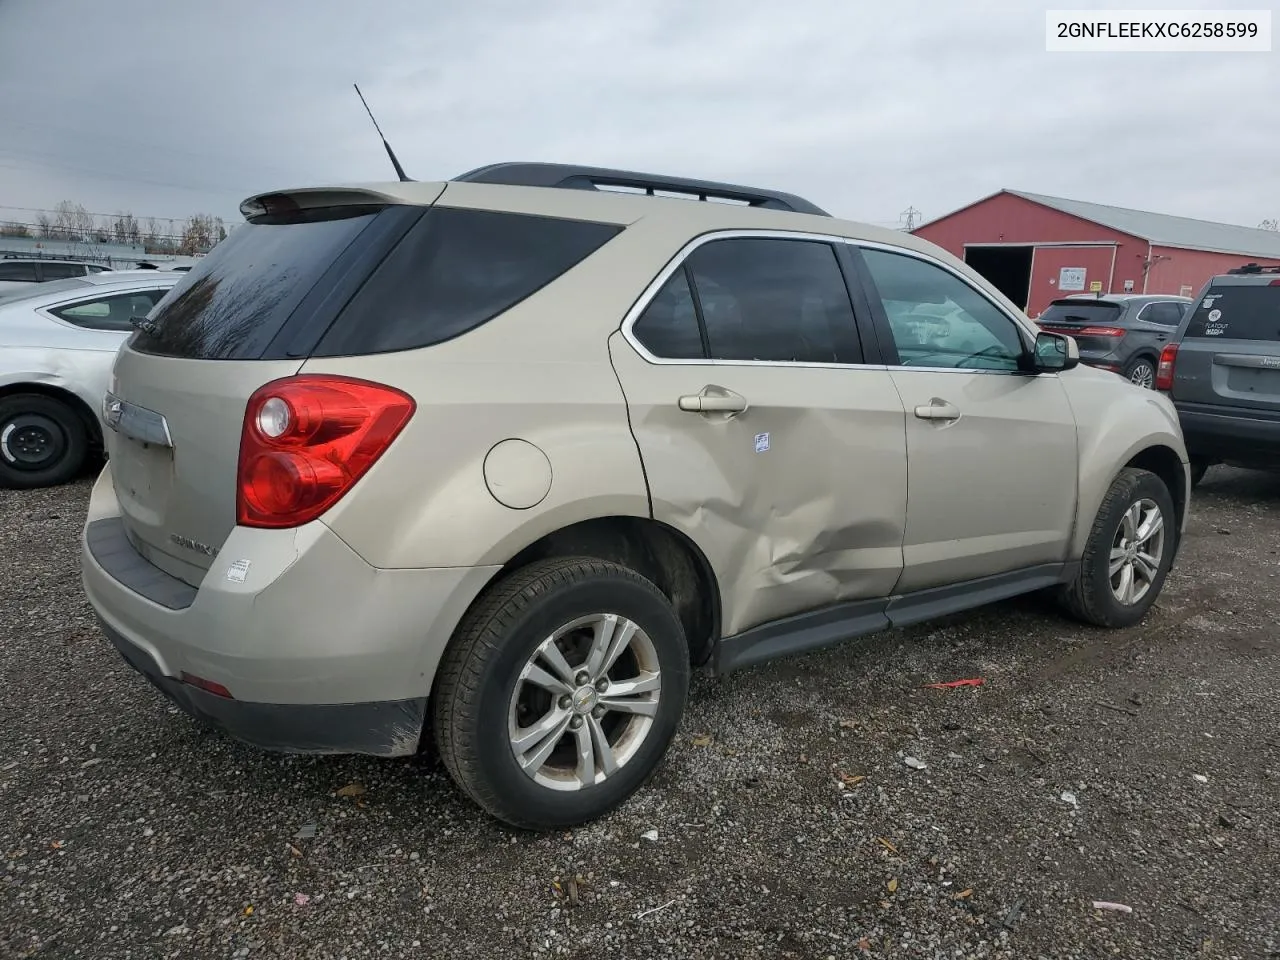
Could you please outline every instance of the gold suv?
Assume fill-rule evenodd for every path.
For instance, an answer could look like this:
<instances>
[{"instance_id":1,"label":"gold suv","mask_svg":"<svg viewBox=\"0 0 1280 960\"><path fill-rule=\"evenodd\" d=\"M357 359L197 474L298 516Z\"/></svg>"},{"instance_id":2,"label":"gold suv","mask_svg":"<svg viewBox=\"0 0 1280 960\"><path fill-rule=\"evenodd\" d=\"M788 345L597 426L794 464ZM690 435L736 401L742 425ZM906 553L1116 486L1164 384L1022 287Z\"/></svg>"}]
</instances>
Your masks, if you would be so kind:
<instances>
[{"instance_id":1,"label":"gold suv","mask_svg":"<svg viewBox=\"0 0 1280 960\"><path fill-rule=\"evenodd\" d=\"M241 206L247 220L170 291L120 350L103 408L110 461L94 488L82 542L83 582L108 638L132 665L188 713L266 749L409 755L428 729L457 783L489 812L518 827L549 828L584 822L616 807L654 772L679 724L693 667L723 672L1035 590L1055 590L1072 614L1110 628L1136 623L1154 602L1174 558L1188 508L1189 469L1176 415L1168 398L1081 365L1072 339L1039 331L991 284L937 247L908 235L838 220L796 196L740 186L562 165L494 164L447 182L308 188L255 196Z\"/></svg>"}]
</instances>

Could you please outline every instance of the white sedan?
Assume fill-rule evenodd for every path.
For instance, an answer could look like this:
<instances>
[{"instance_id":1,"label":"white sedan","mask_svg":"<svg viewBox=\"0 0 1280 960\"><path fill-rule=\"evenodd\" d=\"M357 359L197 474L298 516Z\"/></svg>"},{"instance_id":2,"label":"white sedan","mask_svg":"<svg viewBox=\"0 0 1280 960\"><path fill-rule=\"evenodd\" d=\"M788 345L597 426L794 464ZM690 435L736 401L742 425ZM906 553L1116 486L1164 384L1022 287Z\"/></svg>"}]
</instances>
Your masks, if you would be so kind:
<instances>
[{"instance_id":1,"label":"white sedan","mask_svg":"<svg viewBox=\"0 0 1280 960\"><path fill-rule=\"evenodd\" d=\"M117 350L134 329L133 319L144 317L173 285L189 276L184 273L140 270L107 272L24 287L0 293L0 487L31 488L64 483L82 470L88 458L102 455L101 407Z\"/></svg>"}]
</instances>

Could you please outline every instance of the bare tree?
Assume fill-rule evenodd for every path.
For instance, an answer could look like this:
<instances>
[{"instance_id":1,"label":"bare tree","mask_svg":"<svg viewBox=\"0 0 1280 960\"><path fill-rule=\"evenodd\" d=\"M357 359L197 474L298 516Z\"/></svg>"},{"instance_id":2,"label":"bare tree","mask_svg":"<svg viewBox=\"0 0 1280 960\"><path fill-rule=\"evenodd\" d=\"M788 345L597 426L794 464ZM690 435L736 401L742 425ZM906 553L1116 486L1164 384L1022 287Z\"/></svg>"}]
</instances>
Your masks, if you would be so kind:
<instances>
[{"instance_id":1,"label":"bare tree","mask_svg":"<svg viewBox=\"0 0 1280 960\"><path fill-rule=\"evenodd\" d=\"M197 214L190 217L183 226L181 238L178 248L179 253L189 255L207 252L213 245L218 237L216 220L210 214Z\"/></svg>"},{"instance_id":2,"label":"bare tree","mask_svg":"<svg viewBox=\"0 0 1280 960\"><path fill-rule=\"evenodd\" d=\"M65 200L58 203L54 209L53 224L53 234L57 239L72 240L80 240L88 238L95 234L95 220L82 205Z\"/></svg>"},{"instance_id":3,"label":"bare tree","mask_svg":"<svg viewBox=\"0 0 1280 960\"><path fill-rule=\"evenodd\" d=\"M53 222L46 212L40 212L37 216L36 220L37 236L42 239L52 239L54 236L54 231Z\"/></svg>"},{"instance_id":4,"label":"bare tree","mask_svg":"<svg viewBox=\"0 0 1280 960\"><path fill-rule=\"evenodd\" d=\"M27 224L15 222L0 223L0 237L19 238L30 238L32 234Z\"/></svg>"},{"instance_id":5,"label":"bare tree","mask_svg":"<svg viewBox=\"0 0 1280 960\"><path fill-rule=\"evenodd\" d=\"M117 212L111 223L111 235L115 242L119 244L137 245L140 241L141 232L138 222L131 212Z\"/></svg>"}]
</instances>

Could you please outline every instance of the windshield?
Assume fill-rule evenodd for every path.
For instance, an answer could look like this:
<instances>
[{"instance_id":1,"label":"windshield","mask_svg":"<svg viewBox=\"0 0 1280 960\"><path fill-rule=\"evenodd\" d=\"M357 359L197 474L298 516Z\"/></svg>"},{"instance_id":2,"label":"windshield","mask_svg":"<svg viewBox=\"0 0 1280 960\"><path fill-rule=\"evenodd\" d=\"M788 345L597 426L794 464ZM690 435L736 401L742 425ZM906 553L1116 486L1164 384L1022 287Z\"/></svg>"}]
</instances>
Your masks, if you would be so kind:
<instances>
[{"instance_id":1,"label":"windshield","mask_svg":"<svg viewBox=\"0 0 1280 960\"><path fill-rule=\"evenodd\" d=\"M1117 304L1106 302L1072 301L1052 303L1038 318L1040 325L1050 325L1059 323L1110 324L1119 319L1122 310Z\"/></svg>"}]
</instances>

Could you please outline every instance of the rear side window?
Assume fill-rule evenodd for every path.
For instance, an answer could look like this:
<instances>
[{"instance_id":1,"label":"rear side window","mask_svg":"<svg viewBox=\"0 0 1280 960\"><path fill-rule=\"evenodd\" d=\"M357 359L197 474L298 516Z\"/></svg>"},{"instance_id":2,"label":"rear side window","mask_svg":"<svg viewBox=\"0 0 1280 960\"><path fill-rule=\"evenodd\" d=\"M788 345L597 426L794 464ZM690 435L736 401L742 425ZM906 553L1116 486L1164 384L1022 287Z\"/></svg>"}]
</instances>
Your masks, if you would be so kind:
<instances>
[{"instance_id":1,"label":"rear side window","mask_svg":"<svg viewBox=\"0 0 1280 960\"><path fill-rule=\"evenodd\" d=\"M632 334L653 356L670 359L703 359L706 355L686 269L681 268L666 282L632 327Z\"/></svg>"},{"instance_id":2,"label":"rear side window","mask_svg":"<svg viewBox=\"0 0 1280 960\"><path fill-rule=\"evenodd\" d=\"M44 263L40 265L44 281L58 280L84 276L86 272L85 267L79 264L59 263Z\"/></svg>"},{"instance_id":3,"label":"rear side window","mask_svg":"<svg viewBox=\"0 0 1280 960\"><path fill-rule=\"evenodd\" d=\"M246 223L237 228L176 285L159 304L147 328L132 339L131 347L141 352L192 359L258 359L292 313L324 273L376 216L366 207L320 210Z\"/></svg>"},{"instance_id":4,"label":"rear side window","mask_svg":"<svg viewBox=\"0 0 1280 960\"><path fill-rule=\"evenodd\" d=\"M1254 285L1223 285L1211 287L1195 305L1195 310L1183 339L1218 338L1240 340L1280 341L1280 286Z\"/></svg>"},{"instance_id":5,"label":"rear side window","mask_svg":"<svg viewBox=\"0 0 1280 960\"><path fill-rule=\"evenodd\" d=\"M1149 303L1140 313L1140 319L1151 323L1155 323L1167 326L1177 326L1184 316L1183 305L1176 302L1169 301Z\"/></svg>"},{"instance_id":6,"label":"rear side window","mask_svg":"<svg viewBox=\"0 0 1280 960\"><path fill-rule=\"evenodd\" d=\"M314 352L319 356L357 355L419 348L443 342L476 328L519 303L565 273L622 230L616 225L511 213L436 207L429 210L373 273Z\"/></svg>"},{"instance_id":7,"label":"rear side window","mask_svg":"<svg viewBox=\"0 0 1280 960\"><path fill-rule=\"evenodd\" d=\"M51 308L50 312L66 322L89 329L118 332L132 331L134 318L144 317L167 291L159 290L147 290L119 294L57 308Z\"/></svg>"},{"instance_id":8,"label":"rear side window","mask_svg":"<svg viewBox=\"0 0 1280 960\"><path fill-rule=\"evenodd\" d=\"M36 265L29 263L8 263L0 262L0 281L37 283Z\"/></svg>"},{"instance_id":9,"label":"rear side window","mask_svg":"<svg viewBox=\"0 0 1280 960\"><path fill-rule=\"evenodd\" d=\"M688 267L697 294L711 359L821 363L858 363L861 357L853 311L840 267L831 245L818 241L764 238L732 238L705 243L688 258Z\"/></svg>"}]
</instances>

